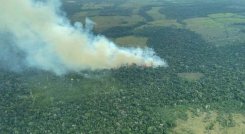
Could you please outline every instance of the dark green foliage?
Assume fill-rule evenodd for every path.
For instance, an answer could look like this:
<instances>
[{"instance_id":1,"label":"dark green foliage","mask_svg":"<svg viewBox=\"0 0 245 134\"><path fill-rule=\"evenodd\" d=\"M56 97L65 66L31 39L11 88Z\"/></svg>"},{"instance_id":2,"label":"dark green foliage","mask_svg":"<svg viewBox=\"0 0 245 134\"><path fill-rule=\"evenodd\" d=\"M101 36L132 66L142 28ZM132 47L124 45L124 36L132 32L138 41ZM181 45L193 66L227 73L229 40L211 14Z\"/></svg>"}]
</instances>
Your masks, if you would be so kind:
<instances>
[{"instance_id":1,"label":"dark green foliage","mask_svg":"<svg viewBox=\"0 0 245 134\"><path fill-rule=\"evenodd\" d=\"M156 54L166 58L169 64L169 68L161 68L153 69L149 68L127 67L120 68L119 70L115 70L114 74L116 78L129 88L134 88L134 90L138 89L141 95L147 93L153 95L144 95L147 96L152 96L151 101L155 101L155 104L164 104L168 105L179 104L196 104L204 106L207 104L212 103L230 101L240 101L244 104L243 92L244 86L241 81L244 79L244 74L240 73L244 70L244 64L239 63L245 63L244 49L243 45L239 45L231 47L226 47L218 49L207 43L199 36L191 32L186 30L167 28L155 28L140 32L146 36L151 37L148 44L158 53ZM191 82L185 81L176 75L181 72L201 72L206 76L199 81ZM239 106L241 104L235 103Z\"/></svg>"},{"instance_id":2,"label":"dark green foliage","mask_svg":"<svg viewBox=\"0 0 245 134\"><path fill-rule=\"evenodd\" d=\"M10 72L6 73L5 71L5 73L1 73L0 90L0 115L1 113L0 120L0 133L14 133L16 128L17 129L23 128L23 130L26 130L25 125L26 122L22 120L30 115L30 110L32 103L31 99L29 97L29 93L27 89L25 88L27 87L25 83L26 82L21 79L20 75L17 75Z\"/></svg>"},{"instance_id":3,"label":"dark green foliage","mask_svg":"<svg viewBox=\"0 0 245 134\"><path fill-rule=\"evenodd\" d=\"M232 25L241 26L245 26L245 23L235 23Z\"/></svg>"},{"instance_id":4,"label":"dark green foliage","mask_svg":"<svg viewBox=\"0 0 245 134\"><path fill-rule=\"evenodd\" d=\"M172 121L165 121L154 116L151 115L155 114L147 104L149 100L144 101L141 97L135 97L133 90L132 91L120 90L118 92L109 94L105 93L93 95L88 95L80 99L80 101L65 102L61 100L54 100L51 104L44 106L35 104L30 91L25 89L27 86L24 81L18 81L25 77L14 74L12 75L7 75L2 75L0 76L10 80L0 84L4 89L1 90L1 105L0 114L1 112L0 129L0 133L74 133L78 132L89 133L116 133L120 132L143 133L147 131L154 133L164 132L175 125ZM59 81L64 78L58 77L51 78ZM77 75L73 75L73 78L80 77ZM11 89L10 86L14 86Z\"/></svg>"},{"instance_id":5,"label":"dark green foliage","mask_svg":"<svg viewBox=\"0 0 245 134\"><path fill-rule=\"evenodd\" d=\"M179 71L185 71L187 72L192 71L196 71L198 67L199 68L205 64L210 61L210 58L213 58L211 54L215 51L213 46L207 43L198 35L193 32L187 31L189 30L170 28L159 28L155 27L157 28L146 29L139 34L143 33L144 36L151 37L148 42L149 46L150 47L154 49L157 53L160 56L165 58L168 62L169 66L174 66L175 69L179 69Z\"/></svg>"},{"instance_id":6,"label":"dark green foliage","mask_svg":"<svg viewBox=\"0 0 245 134\"><path fill-rule=\"evenodd\" d=\"M243 29L239 31L242 33L245 33L245 29Z\"/></svg>"},{"instance_id":7,"label":"dark green foliage","mask_svg":"<svg viewBox=\"0 0 245 134\"><path fill-rule=\"evenodd\" d=\"M80 74L72 73L65 76L59 77L49 73L32 70L19 74L1 71L0 76L1 99L0 104L0 133L74 133L78 132L89 133L170 133L172 128L176 126L175 119L187 119L185 112L190 109L216 110L228 113L235 112L244 112L244 105L245 101L244 92L244 63L244 45L228 46L221 48L216 48L206 42L199 36L190 31L171 28L152 28L135 34L149 37L149 43L161 57L166 57L170 67L149 68L133 66L125 66L118 69L90 73L85 71ZM118 88L112 92L101 88L106 86L91 86L99 89L90 89L88 90L100 92L82 94L79 100L75 99L70 101L62 100L62 97L55 98L47 104L41 104L43 98L34 98L30 89L32 83L28 81L33 77L39 75L48 76L48 84L63 82L62 86L68 90L72 90L71 83L75 87L77 82L71 82L71 78L86 81L90 80L92 85L98 77L94 77L94 80L86 77L88 75L94 76L98 75L103 76L105 74L110 77L112 85L119 84ZM188 81L177 76L179 72L200 72L204 74L204 77L196 81ZM234 121L230 117L218 119L225 127L234 126ZM212 123L207 127L208 131L212 129ZM50 86L50 90L57 87Z\"/></svg>"}]
</instances>

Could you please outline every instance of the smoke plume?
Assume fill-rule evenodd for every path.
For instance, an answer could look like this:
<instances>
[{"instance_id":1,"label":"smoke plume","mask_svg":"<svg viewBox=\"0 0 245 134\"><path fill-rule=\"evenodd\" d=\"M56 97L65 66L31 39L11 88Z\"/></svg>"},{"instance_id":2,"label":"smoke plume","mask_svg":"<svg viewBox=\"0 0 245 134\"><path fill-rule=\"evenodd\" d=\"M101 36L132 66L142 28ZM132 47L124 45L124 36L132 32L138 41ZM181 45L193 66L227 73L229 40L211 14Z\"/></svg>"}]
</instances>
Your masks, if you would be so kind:
<instances>
[{"instance_id":1,"label":"smoke plume","mask_svg":"<svg viewBox=\"0 0 245 134\"><path fill-rule=\"evenodd\" d=\"M124 48L116 46L115 44L103 36L96 36L91 33L91 30L93 22L89 21L84 25L77 23L73 26L62 14L59 8L61 4L58 0L36 1L38 0L0 0L0 64L4 65L5 67L19 69L23 67L31 67L54 72L57 74L63 74L70 71L79 71L89 69L93 70L115 68L125 65L135 64L139 65L156 67L161 66L166 66L166 63L161 58L157 57L152 49L148 48L143 49L137 48Z\"/></svg>"}]
</instances>

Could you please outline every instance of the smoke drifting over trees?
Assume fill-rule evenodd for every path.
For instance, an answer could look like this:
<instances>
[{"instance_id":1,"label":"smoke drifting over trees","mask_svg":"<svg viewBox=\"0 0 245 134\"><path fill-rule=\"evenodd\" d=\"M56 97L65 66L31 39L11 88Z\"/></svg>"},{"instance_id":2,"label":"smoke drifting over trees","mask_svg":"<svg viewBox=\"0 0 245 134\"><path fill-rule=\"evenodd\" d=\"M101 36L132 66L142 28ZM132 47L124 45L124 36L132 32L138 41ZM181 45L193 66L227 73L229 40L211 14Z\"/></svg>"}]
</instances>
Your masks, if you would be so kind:
<instances>
[{"instance_id":1,"label":"smoke drifting over trees","mask_svg":"<svg viewBox=\"0 0 245 134\"><path fill-rule=\"evenodd\" d=\"M28 0L8 0L10 1L1 0L0 11L0 31L1 35L0 46L1 47L0 54L0 60L1 64L8 68L15 69L19 69L28 67L32 67L54 72L57 74L63 74L70 71L80 71L86 69L93 69L91 70L116 68L125 65L129 65L133 64L156 67L161 66L166 66L166 62L156 55L153 50L149 48L142 49L138 48L125 48L119 47L105 37L103 36L96 36L91 33L91 22L87 20L88 24L83 25L77 22L74 27L64 16L60 15L63 12L59 10L60 4L59 0L55 0L44 2Z\"/></svg>"}]
</instances>

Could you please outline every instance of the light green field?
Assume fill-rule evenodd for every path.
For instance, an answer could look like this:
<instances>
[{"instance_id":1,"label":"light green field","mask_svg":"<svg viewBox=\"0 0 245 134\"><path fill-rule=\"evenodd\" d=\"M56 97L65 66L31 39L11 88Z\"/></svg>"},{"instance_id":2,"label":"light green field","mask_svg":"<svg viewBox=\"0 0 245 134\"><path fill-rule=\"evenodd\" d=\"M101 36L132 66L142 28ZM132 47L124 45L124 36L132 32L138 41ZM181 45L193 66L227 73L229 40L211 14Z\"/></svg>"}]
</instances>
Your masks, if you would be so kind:
<instances>
[{"instance_id":1,"label":"light green field","mask_svg":"<svg viewBox=\"0 0 245 134\"><path fill-rule=\"evenodd\" d=\"M121 45L119 46L123 46L130 47L128 46L133 47L145 47L147 46L147 42L148 38L144 37L130 36L126 36L122 37L115 39L115 43Z\"/></svg>"},{"instance_id":2,"label":"light green field","mask_svg":"<svg viewBox=\"0 0 245 134\"><path fill-rule=\"evenodd\" d=\"M151 7L153 8L146 13L151 16L154 20L150 22L149 22L145 25L142 26L143 28L148 27L155 27L153 26L162 27L172 27L181 28L183 27L182 24L178 23L176 20L172 19L167 19L165 15L159 12L159 10L163 7Z\"/></svg>"},{"instance_id":3,"label":"light green field","mask_svg":"<svg viewBox=\"0 0 245 134\"><path fill-rule=\"evenodd\" d=\"M93 10L102 9L114 6L114 4L110 3L96 3L98 4L90 3L85 3L82 5L82 9L87 10Z\"/></svg>"},{"instance_id":4,"label":"light green field","mask_svg":"<svg viewBox=\"0 0 245 134\"><path fill-rule=\"evenodd\" d=\"M197 114L199 115L194 115L190 112L186 113L188 114L188 119L186 120L180 120L182 119L177 120L177 127L174 128L173 133L176 134L241 134L245 133L245 116L241 114L239 114L223 115L222 115L217 112L211 111L209 112L201 112ZM224 124L221 123L218 118L220 118L220 115L222 119L223 117L224 123Z\"/></svg>"},{"instance_id":5,"label":"light green field","mask_svg":"<svg viewBox=\"0 0 245 134\"><path fill-rule=\"evenodd\" d=\"M180 28L184 27L180 24L175 21L177 20L165 19L164 20L160 20L149 22L148 25L145 26L157 26L168 27L173 27Z\"/></svg>"},{"instance_id":6,"label":"light green field","mask_svg":"<svg viewBox=\"0 0 245 134\"><path fill-rule=\"evenodd\" d=\"M149 15L155 20L161 20L166 19L165 15L164 15L158 11L162 8L160 7L152 7L152 9L146 13Z\"/></svg>"},{"instance_id":7,"label":"light green field","mask_svg":"<svg viewBox=\"0 0 245 134\"><path fill-rule=\"evenodd\" d=\"M121 5L120 6L120 7L129 8L134 8L139 9L141 7L148 5L156 5L162 2L159 1L147 0L142 1L144 0L127 0L127 2L126 2Z\"/></svg>"},{"instance_id":8,"label":"light green field","mask_svg":"<svg viewBox=\"0 0 245 134\"><path fill-rule=\"evenodd\" d=\"M146 28L162 27L168 27L179 28L183 28L185 27L181 24L177 22L175 21L177 20L167 19L162 19L164 20L159 20L148 22L147 24L139 26L140 27L135 28L135 32L139 31Z\"/></svg>"},{"instance_id":9,"label":"light green field","mask_svg":"<svg viewBox=\"0 0 245 134\"><path fill-rule=\"evenodd\" d=\"M90 19L96 23L95 28L96 31L102 31L108 29L112 27L121 26L129 26L137 24L143 21L144 20L143 17L142 17L138 15L134 15L130 16L99 16L91 17Z\"/></svg>"},{"instance_id":10,"label":"light green field","mask_svg":"<svg viewBox=\"0 0 245 134\"><path fill-rule=\"evenodd\" d=\"M181 78L185 79L189 81L194 81L198 80L203 77L205 76L201 73L178 73L178 76Z\"/></svg>"},{"instance_id":11,"label":"light green field","mask_svg":"<svg viewBox=\"0 0 245 134\"><path fill-rule=\"evenodd\" d=\"M65 2L70 3L76 3L76 1L74 0L68 0Z\"/></svg>"},{"instance_id":12,"label":"light green field","mask_svg":"<svg viewBox=\"0 0 245 134\"><path fill-rule=\"evenodd\" d=\"M188 19L183 22L186 23L186 28L199 34L206 40L211 43L215 44L217 46L232 45L236 42L244 43L245 39L244 38L245 34L240 32L241 29L233 24L240 23L245 23L245 17L230 13L221 13L219 14L212 14L207 17L197 18Z\"/></svg>"},{"instance_id":13,"label":"light green field","mask_svg":"<svg viewBox=\"0 0 245 134\"><path fill-rule=\"evenodd\" d=\"M87 17L93 21L95 22L95 30L99 32L106 30L113 27L120 26L129 26L137 24L145 20L144 19L144 18L138 15L126 16L97 16L98 12L99 11L92 11L88 12L84 12L76 13L72 18L73 21L80 21L84 22L85 18Z\"/></svg>"}]
</instances>

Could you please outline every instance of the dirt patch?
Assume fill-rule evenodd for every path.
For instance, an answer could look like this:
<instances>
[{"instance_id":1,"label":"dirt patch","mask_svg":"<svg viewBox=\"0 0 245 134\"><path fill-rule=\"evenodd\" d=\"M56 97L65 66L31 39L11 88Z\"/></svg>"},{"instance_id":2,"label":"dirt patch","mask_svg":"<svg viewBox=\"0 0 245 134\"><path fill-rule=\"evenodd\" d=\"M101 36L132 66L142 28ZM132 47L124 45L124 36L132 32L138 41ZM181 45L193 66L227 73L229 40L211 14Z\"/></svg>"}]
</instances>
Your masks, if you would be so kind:
<instances>
[{"instance_id":1,"label":"dirt patch","mask_svg":"<svg viewBox=\"0 0 245 134\"><path fill-rule=\"evenodd\" d=\"M189 81L194 81L198 80L203 77L204 77L204 74L200 73L178 73L178 76L181 78L185 79Z\"/></svg>"}]
</instances>

